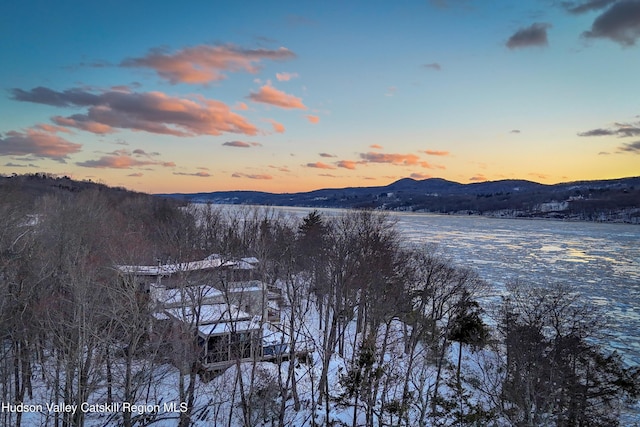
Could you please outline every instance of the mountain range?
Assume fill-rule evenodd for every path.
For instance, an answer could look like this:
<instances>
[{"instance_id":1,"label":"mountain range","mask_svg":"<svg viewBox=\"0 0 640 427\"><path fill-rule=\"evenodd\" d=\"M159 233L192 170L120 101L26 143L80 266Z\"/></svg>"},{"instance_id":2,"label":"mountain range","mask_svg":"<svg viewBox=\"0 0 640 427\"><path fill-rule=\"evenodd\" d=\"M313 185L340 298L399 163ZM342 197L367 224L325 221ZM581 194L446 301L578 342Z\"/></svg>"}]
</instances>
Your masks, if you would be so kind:
<instances>
[{"instance_id":1,"label":"mountain range","mask_svg":"<svg viewBox=\"0 0 640 427\"><path fill-rule=\"evenodd\" d=\"M253 191L221 191L205 193L185 193L161 194L161 196L202 203L339 208L365 208L458 214L474 214L510 217L536 217L629 222L640 223L640 176L618 179L568 182L550 185L524 180L504 180L465 184L438 178L419 180L404 178L385 186L319 189L314 191L295 193L273 193Z\"/></svg>"}]
</instances>

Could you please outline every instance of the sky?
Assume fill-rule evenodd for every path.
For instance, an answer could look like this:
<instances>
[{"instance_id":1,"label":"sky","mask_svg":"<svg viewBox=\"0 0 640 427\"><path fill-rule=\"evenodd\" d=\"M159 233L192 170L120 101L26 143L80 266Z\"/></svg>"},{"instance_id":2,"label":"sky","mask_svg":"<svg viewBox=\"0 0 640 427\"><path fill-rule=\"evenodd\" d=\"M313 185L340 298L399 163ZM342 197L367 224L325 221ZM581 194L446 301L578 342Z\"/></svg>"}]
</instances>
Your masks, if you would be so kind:
<instances>
[{"instance_id":1,"label":"sky","mask_svg":"<svg viewBox=\"0 0 640 427\"><path fill-rule=\"evenodd\" d=\"M273 1L78 1L20 0L0 5L0 174L47 173L153 193L253 190L283 193L358 186L383 186L405 177L420 179L436 177L464 183L510 179L524 179L544 183L640 176L640 0L571 0Z\"/></svg>"}]
</instances>

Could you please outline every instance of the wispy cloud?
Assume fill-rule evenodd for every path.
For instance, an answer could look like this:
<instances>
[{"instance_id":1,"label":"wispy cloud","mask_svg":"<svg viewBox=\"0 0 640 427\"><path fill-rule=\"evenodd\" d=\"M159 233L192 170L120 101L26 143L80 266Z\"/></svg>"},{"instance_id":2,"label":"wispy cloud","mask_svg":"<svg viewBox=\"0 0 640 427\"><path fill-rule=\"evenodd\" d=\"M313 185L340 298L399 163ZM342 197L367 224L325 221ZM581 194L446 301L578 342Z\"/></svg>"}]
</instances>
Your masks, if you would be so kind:
<instances>
[{"instance_id":1,"label":"wispy cloud","mask_svg":"<svg viewBox=\"0 0 640 427\"><path fill-rule=\"evenodd\" d=\"M321 162L317 162L313 163L308 163L307 162L306 167L312 168L325 169L336 169L336 168L328 164Z\"/></svg>"},{"instance_id":2,"label":"wispy cloud","mask_svg":"<svg viewBox=\"0 0 640 427\"><path fill-rule=\"evenodd\" d=\"M275 169L281 172L285 172L287 173L291 172L289 168L285 166L281 166L269 165L268 167L272 169Z\"/></svg>"},{"instance_id":3,"label":"wispy cloud","mask_svg":"<svg viewBox=\"0 0 640 427\"><path fill-rule=\"evenodd\" d=\"M240 111L245 111L249 109L249 108L246 103L242 102L237 102L233 107L233 109Z\"/></svg>"},{"instance_id":4,"label":"wispy cloud","mask_svg":"<svg viewBox=\"0 0 640 427\"><path fill-rule=\"evenodd\" d=\"M336 155L328 153L322 152L323 153L319 153L320 158L321 157L328 158L332 158L336 157Z\"/></svg>"},{"instance_id":5,"label":"wispy cloud","mask_svg":"<svg viewBox=\"0 0 640 427\"><path fill-rule=\"evenodd\" d=\"M383 149L384 147L378 144L373 144L369 146L371 147L369 148L376 149Z\"/></svg>"},{"instance_id":6,"label":"wispy cloud","mask_svg":"<svg viewBox=\"0 0 640 427\"><path fill-rule=\"evenodd\" d=\"M469 178L469 181L476 182L480 182L487 181L487 178L482 174L478 174Z\"/></svg>"},{"instance_id":7,"label":"wispy cloud","mask_svg":"<svg viewBox=\"0 0 640 427\"><path fill-rule=\"evenodd\" d=\"M209 173L204 171L200 171L200 172L191 173L179 172L173 172L173 175L187 176L200 177L201 177L205 178L213 176Z\"/></svg>"},{"instance_id":8,"label":"wispy cloud","mask_svg":"<svg viewBox=\"0 0 640 427\"><path fill-rule=\"evenodd\" d=\"M293 95L291 95L279 90L268 84L261 87L257 92L252 92L248 97L251 101L272 105L286 109L306 109L307 107L303 103L301 99Z\"/></svg>"},{"instance_id":9,"label":"wispy cloud","mask_svg":"<svg viewBox=\"0 0 640 427\"><path fill-rule=\"evenodd\" d=\"M95 160L89 160L81 162L76 162L77 166L102 169L130 169L136 167L151 166L174 167L176 166L174 162L169 162L151 159L149 156L143 155L140 151L136 152L130 152L127 150L118 150L103 156Z\"/></svg>"},{"instance_id":10,"label":"wispy cloud","mask_svg":"<svg viewBox=\"0 0 640 427\"><path fill-rule=\"evenodd\" d=\"M16 131L10 131L3 135L0 134L0 156L32 156L36 158L46 158L65 163L69 156L80 151L83 145L71 142L52 133L46 132L40 129L30 128L22 132Z\"/></svg>"},{"instance_id":11,"label":"wispy cloud","mask_svg":"<svg viewBox=\"0 0 640 427\"><path fill-rule=\"evenodd\" d=\"M284 133L286 130L285 126L283 124L276 121L272 119L267 119L268 122L271 123L272 127L274 132L279 133Z\"/></svg>"},{"instance_id":12,"label":"wispy cloud","mask_svg":"<svg viewBox=\"0 0 640 427\"><path fill-rule=\"evenodd\" d=\"M508 39L506 46L510 49L522 48L536 46L548 46L547 29L551 27L551 25L547 23L535 23L530 26L519 30Z\"/></svg>"},{"instance_id":13,"label":"wispy cloud","mask_svg":"<svg viewBox=\"0 0 640 427\"><path fill-rule=\"evenodd\" d=\"M142 177L144 174L140 172L135 172L137 173L133 173L126 175L129 177Z\"/></svg>"},{"instance_id":14,"label":"wispy cloud","mask_svg":"<svg viewBox=\"0 0 640 427\"><path fill-rule=\"evenodd\" d=\"M420 173L412 173L410 176L411 178L416 179L427 179L432 177L432 175Z\"/></svg>"},{"instance_id":15,"label":"wispy cloud","mask_svg":"<svg viewBox=\"0 0 640 427\"><path fill-rule=\"evenodd\" d=\"M614 4L595 19L590 30L583 33L583 36L587 38L607 38L624 46L633 46L640 35L640 1L636 0L622 0Z\"/></svg>"},{"instance_id":16,"label":"wispy cloud","mask_svg":"<svg viewBox=\"0 0 640 427\"><path fill-rule=\"evenodd\" d=\"M403 154L383 153L370 152L366 153L361 153L360 156L363 160L373 163L387 163L396 164L413 165L417 164L421 161L418 155L412 154Z\"/></svg>"},{"instance_id":17,"label":"wispy cloud","mask_svg":"<svg viewBox=\"0 0 640 427\"><path fill-rule=\"evenodd\" d=\"M223 143L222 145L225 146L241 148L245 148L256 147L262 146L263 145L257 142L251 142L239 141L235 140L237 141L228 141Z\"/></svg>"},{"instance_id":18,"label":"wispy cloud","mask_svg":"<svg viewBox=\"0 0 640 427\"><path fill-rule=\"evenodd\" d=\"M280 61L295 58L295 54L287 48L281 47L275 50L267 49L246 49L231 45L201 45L182 49L172 53L160 47L152 50L142 57L124 59L120 65L124 67L147 68L154 70L160 77L172 83L204 84L226 78L225 72L232 72L243 71L256 74L260 69L259 65L262 60L271 60Z\"/></svg>"},{"instance_id":19,"label":"wispy cloud","mask_svg":"<svg viewBox=\"0 0 640 427\"><path fill-rule=\"evenodd\" d=\"M14 100L64 107L87 107L87 112L66 117L56 116L53 119L56 124L80 129L99 134L112 132L115 128L137 130L152 133L178 136L219 135L226 132L253 135L257 134L257 128L240 115L233 113L227 105L219 101L201 98L197 100L169 96L161 92L146 92L140 93L130 92L108 91L96 93L77 88L60 92L44 87L39 87L28 91L13 88L12 95Z\"/></svg>"},{"instance_id":20,"label":"wispy cloud","mask_svg":"<svg viewBox=\"0 0 640 427\"><path fill-rule=\"evenodd\" d=\"M424 68L433 70L440 71L442 68L440 64L436 62L434 62L432 63L424 64L423 66Z\"/></svg>"},{"instance_id":21,"label":"wispy cloud","mask_svg":"<svg viewBox=\"0 0 640 427\"><path fill-rule=\"evenodd\" d=\"M307 120L311 123L314 124L315 124L319 123L320 119L319 116L311 115L306 115Z\"/></svg>"},{"instance_id":22,"label":"wispy cloud","mask_svg":"<svg viewBox=\"0 0 640 427\"><path fill-rule=\"evenodd\" d=\"M447 156L450 154L449 151L430 150L425 150L424 153L428 155L435 156Z\"/></svg>"},{"instance_id":23,"label":"wispy cloud","mask_svg":"<svg viewBox=\"0 0 640 427\"><path fill-rule=\"evenodd\" d=\"M601 9L606 7L610 5L617 0L588 0L580 2L572 1L565 1L561 3L562 7L570 13L575 14L581 14L592 11Z\"/></svg>"},{"instance_id":24,"label":"wispy cloud","mask_svg":"<svg viewBox=\"0 0 640 427\"><path fill-rule=\"evenodd\" d=\"M638 154L640 154L640 140L630 143L626 143L619 147L618 149L623 152L628 152Z\"/></svg>"},{"instance_id":25,"label":"wispy cloud","mask_svg":"<svg viewBox=\"0 0 640 427\"><path fill-rule=\"evenodd\" d=\"M296 73L282 72L284 73L276 73L276 77L278 81L288 81L294 78L296 78L300 76Z\"/></svg>"},{"instance_id":26,"label":"wispy cloud","mask_svg":"<svg viewBox=\"0 0 640 427\"><path fill-rule=\"evenodd\" d=\"M260 180L270 180L274 178L270 175L266 174L248 174L237 172L236 172L232 174L232 177L237 178L246 178Z\"/></svg>"},{"instance_id":27,"label":"wispy cloud","mask_svg":"<svg viewBox=\"0 0 640 427\"><path fill-rule=\"evenodd\" d=\"M549 175L541 173L531 172L532 173L528 173L528 175L541 180L548 179L549 177Z\"/></svg>"},{"instance_id":28,"label":"wispy cloud","mask_svg":"<svg viewBox=\"0 0 640 427\"><path fill-rule=\"evenodd\" d=\"M638 123L614 123L614 128L598 128L583 132L579 132L578 136L584 137L603 136L607 136L630 137L640 136L640 122Z\"/></svg>"}]
</instances>

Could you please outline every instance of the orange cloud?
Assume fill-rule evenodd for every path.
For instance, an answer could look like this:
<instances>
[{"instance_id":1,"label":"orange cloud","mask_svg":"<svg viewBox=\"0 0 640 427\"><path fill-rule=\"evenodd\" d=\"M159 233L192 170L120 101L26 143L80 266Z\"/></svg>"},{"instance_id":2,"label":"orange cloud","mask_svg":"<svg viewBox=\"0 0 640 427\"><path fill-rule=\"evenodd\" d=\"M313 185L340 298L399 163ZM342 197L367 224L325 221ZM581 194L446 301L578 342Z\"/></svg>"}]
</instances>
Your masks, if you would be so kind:
<instances>
[{"instance_id":1,"label":"orange cloud","mask_svg":"<svg viewBox=\"0 0 640 427\"><path fill-rule=\"evenodd\" d=\"M246 103L242 102L237 102L234 106L234 108L235 110L244 111L248 110L249 108Z\"/></svg>"},{"instance_id":2,"label":"orange cloud","mask_svg":"<svg viewBox=\"0 0 640 427\"><path fill-rule=\"evenodd\" d=\"M429 150L425 150L424 153L428 154L426 155L439 156L447 156L450 154L449 151L445 151Z\"/></svg>"},{"instance_id":3,"label":"orange cloud","mask_svg":"<svg viewBox=\"0 0 640 427\"><path fill-rule=\"evenodd\" d=\"M126 59L120 65L126 67L152 68L160 77L174 84L178 83L203 84L226 78L224 71L238 72L243 71L255 74L260 70L259 63L264 60L271 60L280 61L295 58L295 54L287 48L281 47L275 50L265 49L244 49L231 45L212 46L208 45L201 45L193 47L185 48L174 53L170 53L163 49L153 49L144 57Z\"/></svg>"},{"instance_id":4,"label":"orange cloud","mask_svg":"<svg viewBox=\"0 0 640 427\"><path fill-rule=\"evenodd\" d=\"M306 167L322 169L334 169L336 168L332 166L321 162L316 162L314 163L310 163L306 164Z\"/></svg>"},{"instance_id":5,"label":"orange cloud","mask_svg":"<svg viewBox=\"0 0 640 427\"><path fill-rule=\"evenodd\" d=\"M292 95L288 94L273 87L267 84L262 86L257 93L253 92L247 97L253 101L272 105L286 109L301 109L305 110L307 107L303 104L301 99Z\"/></svg>"},{"instance_id":6,"label":"orange cloud","mask_svg":"<svg viewBox=\"0 0 640 427\"><path fill-rule=\"evenodd\" d=\"M319 123L320 118L318 117L320 116L311 115L307 115L306 117L310 123L316 124Z\"/></svg>"},{"instance_id":7,"label":"orange cloud","mask_svg":"<svg viewBox=\"0 0 640 427\"><path fill-rule=\"evenodd\" d=\"M375 149L383 149L383 146L382 146L378 144L374 144L370 145L370 148Z\"/></svg>"},{"instance_id":8,"label":"orange cloud","mask_svg":"<svg viewBox=\"0 0 640 427\"><path fill-rule=\"evenodd\" d=\"M292 78L296 78L300 76L296 73L292 73L284 72L282 73L276 73L276 77L278 81L288 81L292 79Z\"/></svg>"},{"instance_id":9,"label":"orange cloud","mask_svg":"<svg viewBox=\"0 0 640 427\"><path fill-rule=\"evenodd\" d=\"M70 142L56 135L32 128L28 129L24 132L11 131L7 132L4 136L0 135L0 156L19 156L30 155L39 158L49 158L63 163L68 159L70 154L78 153L83 145Z\"/></svg>"},{"instance_id":10,"label":"orange cloud","mask_svg":"<svg viewBox=\"0 0 640 427\"><path fill-rule=\"evenodd\" d=\"M337 166L343 168L345 168L350 170L354 170L356 169L356 165L360 162L358 162L347 160L342 160L337 162Z\"/></svg>"},{"instance_id":11,"label":"orange cloud","mask_svg":"<svg viewBox=\"0 0 640 427\"><path fill-rule=\"evenodd\" d=\"M489 180L482 174L478 174L471 177L470 176L469 181L477 182L481 182Z\"/></svg>"}]
</instances>

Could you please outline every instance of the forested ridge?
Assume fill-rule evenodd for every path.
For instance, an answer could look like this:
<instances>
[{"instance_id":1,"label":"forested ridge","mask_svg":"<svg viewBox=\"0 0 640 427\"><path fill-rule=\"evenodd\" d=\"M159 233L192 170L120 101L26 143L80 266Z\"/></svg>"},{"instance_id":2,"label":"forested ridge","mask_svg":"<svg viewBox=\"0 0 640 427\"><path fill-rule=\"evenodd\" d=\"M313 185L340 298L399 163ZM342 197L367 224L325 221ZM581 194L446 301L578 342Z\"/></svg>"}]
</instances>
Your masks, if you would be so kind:
<instances>
[{"instance_id":1,"label":"forested ridge","mask_svg":"<svg viewBox=\"0 0 640 427\"><path fill-rule=\"evenodd\" d=\"M26 411L2 409L0 424L15 426L192 426L413 426L417 425L574 426L610 426L620 424L620 414L639 396L639 368L626 366L622 359L599 344L606 329L605 318L566 283L511 283L503 296L488 303L490 288L474 271L446 259L435 246L408 246L403 242L390 217L374 211L348 211L330 218L313 211L301 220L266 208L225 208L206 205L187 206L168 200L100 185L34 175L24 181L3 181L0 197L0 327L2 338L0 364L0 400L6 405L72 405L127 402L161 408L147 411L121 408L111 411ZM154 337L149 326L153 309L137 283L114 267L121 265L152 265L200 260L214 253L227 259L252 256L258 259L257 278L282 294L279 326L287 351L280 360L237 362L224 371L213 374L202 371L197 335L186 333L170 336L176 343ZM188 271L177 273L176 286L190 287L195 277ZM204 301L195 298L190 309L197 313ZM168 411L161 404L174 401L180 410Z\"/></svg>"}]
</instances>

